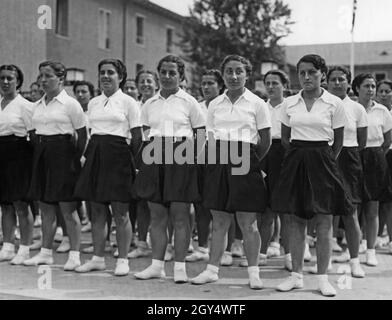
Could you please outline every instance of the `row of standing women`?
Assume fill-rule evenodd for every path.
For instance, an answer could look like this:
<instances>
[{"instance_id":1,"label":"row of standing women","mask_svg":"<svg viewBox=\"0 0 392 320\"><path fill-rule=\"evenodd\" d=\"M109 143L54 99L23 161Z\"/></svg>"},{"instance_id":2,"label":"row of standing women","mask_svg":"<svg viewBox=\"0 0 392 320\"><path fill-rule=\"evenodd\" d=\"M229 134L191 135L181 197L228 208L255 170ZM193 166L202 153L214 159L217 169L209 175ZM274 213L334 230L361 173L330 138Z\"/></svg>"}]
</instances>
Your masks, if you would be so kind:
<instances>
[{"instance_id":1,"label":"row of standing women","mask_svg":"<svg viewBox=\"0 0 392 320\"><path fill-rule=\"evenodd\" d=\"M225 58L221 66L222 78L227 90L203 107L191 96L178 87L184 78L184 63L176 56L167 56L158 63L160 91L145 103L140 110L136 102L120 90L126 79L126 70L121 61L110 59L101 61L98 68L102 94L90 101L88 108L88 124L91 137L85 150L87 136L86 119L81 106L62 89L66 73L63 64L51 62L41 63L39 70L45 96L33 106L16 93L23 81L23 75L16 66L0 67L0 85L3 93L0 134L0 147L6 156L2 158L0 192L3 216L16 209L20 221L22 240L16 257L12 243L5 242L0 255L13 258L11 263L28 265L53 264L52 247L56 224L56 209L64 215L72 248L64 270L80 272L105 269L104 255L106 216L110 205L116 224L119 255L114 273L119 276L130 273L127 257L132 231L128 215L130 201L135 198L148 201L151 217L152 264L134 276L140 280L164 276L164 257L167 244L167 228L169 219L173 222L175 255L174 282L200 284L218 281L219 262L224 251L228 228L234 214L242 231L251 290L264 288L259 273L260 236L257 224L269 225L278 212L282 220L282 240L285 253L285 265L292 270L291 276L277 288L281 292L303 287L302 273L307 220L315 218L317 235L317 267L319 291L327 297L337 293L328 281L327 272L331 254L332 216L338 215L343 217L351 260L352 276L364 277L358 258L360 235L357 212L363 212L366 219L366 236L368 241L367 264L377 265L373 241L377 235L378 200L391 201L392 195L385 154L391 143L392 117L386 108L374 102L375 80L369 75L361 75L354 78L353 89L362 105L353 102L346 95L351 76L345 68L337 67L328 71L324 59L316 55L307 55L299 60L297 70L302 89L297 95L284 99L282 93L288 78L280 71L270 71L264 79L271 98L267 104L244 87L252 71L251 63L243 57L233 55ZM205 271L189 281L186 273L185 258L190 239L189 208L192 202L212 213L212 234L209 261ZM208 152L213 153L218 161L201 166L193 162L180 164L176 162L151 163L146 161L146 151L156 144L164 147L152 153L165 159L169 145L180 153L184 143L205 136L205 127L208 134ZM80 256L80 221L76 211L76 199L90 202L94 253L92 259L81 265ZM31 239L30 223L26 203L27 199L41 201L43 246L39 254L29 259L28 245ZM249 163L249 170L238 175L235 170L242 166L229 157L226 161L219 161L223 154L231 154L234 149ZM212 86L223 87L219 72L205 73ZM331 94L320 86L326 76ZM34 147L27 143L27 135Z\"/></svg>"}]
</instances>

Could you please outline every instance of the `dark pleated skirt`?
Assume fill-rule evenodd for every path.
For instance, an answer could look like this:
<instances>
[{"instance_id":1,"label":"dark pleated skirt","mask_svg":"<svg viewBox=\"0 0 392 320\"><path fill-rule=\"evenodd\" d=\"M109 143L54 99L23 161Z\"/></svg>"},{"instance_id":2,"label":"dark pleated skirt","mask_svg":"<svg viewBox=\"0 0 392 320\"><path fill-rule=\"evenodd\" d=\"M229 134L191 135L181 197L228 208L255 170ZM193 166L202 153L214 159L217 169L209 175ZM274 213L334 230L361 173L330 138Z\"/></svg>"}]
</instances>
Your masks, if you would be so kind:
<instances>
[{"instance_id":1,"label":"dark pleated skirt","mask_svg":"<svg viewBox=\"0 0 392 320\"><path fill-rule=\"evenodd\" d=\"M196 203L201 202L201 197L202 187L200 178L201 172L200 167L194 162L193 152L189 153L189 159L186 163L180 164L174 161L168 150L173 150L173 155L177 151L185 158L186 152L184 147L183 153L179 151L186 145L182 143L188 143L193 149L193 142L185 139L185 138L180 141L174 141L173 138L165 137L167 138L155 138L144 145L143 149L141 165L135 181L135 191L139 199L162 204L167 205L173 202ZM151 162L153 156L158 161ZM152 151L151 150L153 146L157 147ZM159 145L163 146L160 149Z\"/></svg>"},{"instance_id":2,"label":"dark pleated skirt","mask_svg":"<svg viewBox=\"0 0 392 320\"><path fill-rule=\"evenodd\" d=\"M102 203L119 202L129 202L134 198L133 189L133 185L135 177L135 168L130 148L125 138L119 136L107 135L93 135L88 144L85 154L86 161L76 185L74 194L77 199Z\"/></svg>"},{"instance_id":3,"label":"dark pleated skirt","mask_svg":"<svg viewBox=\"0 0 392 320\"><path fill-rule=\"evenodd\" d=\"M76 182L80 172L80 159L76 159L76 148L71 139L71 135L55 135L51 136L37 136L38 143L34 146L32 178L28 194L29 199L37 201L41 201L49 203L65 202L76 201L73 195Z\"/></svg>"},{"instance_id":4,"label":"dark pleated skirt","mask_svg":"<svg viewBox=\"0 0 392 320\"><path fill-rule=\"evenodd\" d=\"M343 179L344 184L345 188L354 204L360 204L362 201L363 179L363 171L361 158L357 147L343 147L341 152L338 158L338 164L339 170Z\"/></svg>"},{"instance_id":5,"label":"dark pleated skirt","mask_svg":"<svg viewBox=\"0 0 392 320\"><path fill-rule=\"evenodd\" d=\"M387 161L382 148L380 147L373 147L364 149L361 153L364 175L364 184L362 198L363 196L363 202L373 201L377 201L386 200L388 193L388 189L390 186L390 174L389 176Z\"/></svg>"},{"instance_id":6,"label":"dark pleated skirt","mask_svg":"<svg viewBox=\"0 0 392 320\"><path fill-rule=\"evenodd\" d=\"M282 164L281 176L272 196L272 210L279 213L283 213L294 214L303 219L312 219L316 214L335 215L344 215L353 214L354 208L348 193L346 190L331 148L327 142L292 141L290 148Z\"/></svg>"},{"instance_id":7,"label":"dark pleated skirt","mask_svg":"<svg viewBox=\"0 0 392 320\"><path fill-rule=\"evenodd\" d=\"M223 152L225 142L217 141L215 150L216 164L210 163L210 158L205 168L203 198L203 205L208 209L233 213L238 212L252 212L263 213L267 205L267 188L261 172L261 164L256 152L256 146L248 143L236 142L231 142ZM230 153L238 155L241 162L231 160ZM214 151L209 147L209 154ZM246 170L238 170L241 166ZM226 160L223 156L226 155Z\"/></svg>"},{"instance_id":8,"label":"dark pleated skirt","mask_svg":"<svg viewBox=\"0 0 392 320\"><path fill-rule=\"evenodd\" d=\"M386 156L387 168L388 182L387 187L382 196L380 200L382 202L391 202L392 200L392 150L389 150Z\"/></svg>"},{"instance_id":9,"label":"dark pleated skirt","mask_svg":"<svg viewBox=\"0 0 392 320\"><path fill-rule=\"evenodd\" d=\"M9 136L4 136L0 137L0 204L10 204L16 201L27 201L27 194L29 189L32 171L32 166L33 150L31 145L25 138L13 135Z\"/></svg>"},{"instance_id":10,"label":"dark pleated skirt","mask_svg":"<svg viewBox=\"0 0 392 320\"><path fill-rule=\"evenodd\" d=\"M279 179L283 160L285 156L285 150L281 143L280 139L274 139L266 157L262 160L262 170L267 174L265 179L267 187L268 197L268 206L271 206L271 200L273 192L276 186Z\"/></svg>"}]
</instances>

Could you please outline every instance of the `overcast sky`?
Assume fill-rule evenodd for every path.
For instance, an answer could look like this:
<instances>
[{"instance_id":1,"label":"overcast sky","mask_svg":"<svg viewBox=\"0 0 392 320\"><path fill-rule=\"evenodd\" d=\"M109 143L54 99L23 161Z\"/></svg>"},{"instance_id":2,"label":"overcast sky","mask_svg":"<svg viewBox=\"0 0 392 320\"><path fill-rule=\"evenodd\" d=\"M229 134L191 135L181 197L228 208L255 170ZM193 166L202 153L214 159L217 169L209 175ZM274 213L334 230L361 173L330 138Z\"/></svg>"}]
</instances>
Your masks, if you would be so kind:
<instances>
[{"instance_id":1,"label":"overcast sky","mask_svg":"<svg viewBox=\"0 0 392 320\"><path fill-rule=\"evenodd\" d=\"M352 8L353 0L283 0L292 8L292 20L296 22L292 27L292 34L287 37L283 42L287 44L336 43L351 41L351 34ZM373 41L392 40L392 0L358 0L358 8L356 17L355 42ZM178 13L184 15L188 15L188 8L195 0L149 0Z\"/></svg>"}]
</instances>

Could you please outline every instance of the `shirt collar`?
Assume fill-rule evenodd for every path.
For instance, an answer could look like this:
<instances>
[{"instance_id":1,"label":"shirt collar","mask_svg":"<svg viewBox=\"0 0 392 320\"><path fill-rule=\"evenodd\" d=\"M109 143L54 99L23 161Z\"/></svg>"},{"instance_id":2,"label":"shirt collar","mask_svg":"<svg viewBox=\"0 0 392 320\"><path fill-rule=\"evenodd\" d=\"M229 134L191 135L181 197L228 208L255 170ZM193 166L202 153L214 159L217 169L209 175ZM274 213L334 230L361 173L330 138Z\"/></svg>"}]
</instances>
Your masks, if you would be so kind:
<instances>
[{"instance_id":1,"label":"shirt collar","mask_svg":"<svg viewBox=\"0 0 392 320\"><path fill-rule=\"evenodd\" d=\"M66 89L62 89L59 94L55 97L54 97L52 101L55 100L56 100L62 104L66 104L66 100L68 96L68 95L65 90ZM47 95L45 94L42 98L37 101L37 105L39 104L44 103L45 99Z\"/></svg>"},{"instance_id":2,"label":"shirt collar","mask_svg":"<svg viewBox=\"0 0 392 320\"><path fill-rule=\"evenodd\" d=\"M104 99L109 99L116 98L118 96L122 95L122 93L123 93L121 89L118 89L116 92L109 97L107 97L102 91L102 95Z\"/></svg>"},{"instance_id":3,"label":"shirt collar","mask_svg":"<svg viewBox=\"0 0 392 320\"><path fill-rule=\"evenodd\" d=\"M173 96L186 100L188 99L188 95L183 89L179 88L179 89L176 93L169 96L168 99ZM161 94L161 90L159 90L153 97L149 99L151 102L154 101L161 99L162 100L167 100Z\"/></svg>"},{"instance_id":4,"label":"shirt collar","mask_svg":"<svg viewBox=\"0 0 392 320\"><path fill-rule=\"evenodd\" d=\"M283 101L279 104L274 107L271 105L270 100L267 101L267 106L268 104L269 108L276 109L282 108L281 107L284 103L285 99L283 99Z\"/></svg>"},{"instance_id":5,"label":"shirt collar","mask_svg":"<svg viewBox=\"0 0 392 320\"><path fill-rule=\"evenodd\" d=\"M244 98L245 99L249 101L252 101L253 99L253 95L246 87L244 91L241 95L237 100L236 102L239 101ZM219 102L222 102L223 100L227 100L231 102L228 96L227 95L228 90L226 89L223 94L216 98L217 99L219 99Z\"/></svg>"},{"instance_id":6,"label":"shirt collar","mask_svg":"<svg viewBox=\"0 0 392 320\"><path fill-rule=\"evenodd\" d=\"M337 99L341 99L331 94L327 91L324 89L321 90L323 91L322 95L316 100L320 99L329 104L331 104L335 105L336 101L336 97ZM289 97L290 102L289 105L290 106L296 105L299 102L303 102L304 104L304 99L302 96L303 89L297 94L291 97Z\"/></svg>"}]
</instances>

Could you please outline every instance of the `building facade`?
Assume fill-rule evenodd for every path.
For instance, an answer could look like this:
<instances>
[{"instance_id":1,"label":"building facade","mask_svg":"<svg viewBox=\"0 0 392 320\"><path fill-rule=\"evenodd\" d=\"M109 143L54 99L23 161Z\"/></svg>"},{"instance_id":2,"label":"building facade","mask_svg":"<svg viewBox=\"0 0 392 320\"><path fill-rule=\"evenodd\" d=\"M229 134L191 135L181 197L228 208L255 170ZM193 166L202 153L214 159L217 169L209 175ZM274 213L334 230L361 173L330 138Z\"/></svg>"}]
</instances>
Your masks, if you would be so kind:
<instances>
[{"instance_id":1,"label":"building facade","mask_svg":"<svg viewBox=\"0 0 392 320\"><path fill-rule=\"evenodd\" d=\"M61 61L68 68L67 84L71 85L73 81L82 79L90 81L97 86L98 75L97 66L99 61L105 58L119 58L126 64L129 78L134 78L138 70L143 68L155 71L159 59L168 54L181 55L181 50L178 44L182 30L183 17L146 0L85 0L81 1L69 0L2 0L0 14L0 58L1 64L12 63L19 65L25 74L25 83L22 90L28 90L28 86L36 79L38 72L38 64L45 60L52 60ZM45 29L40 28L39 23L49 12L51 28Z\"/></svg>"}]
</instances>

